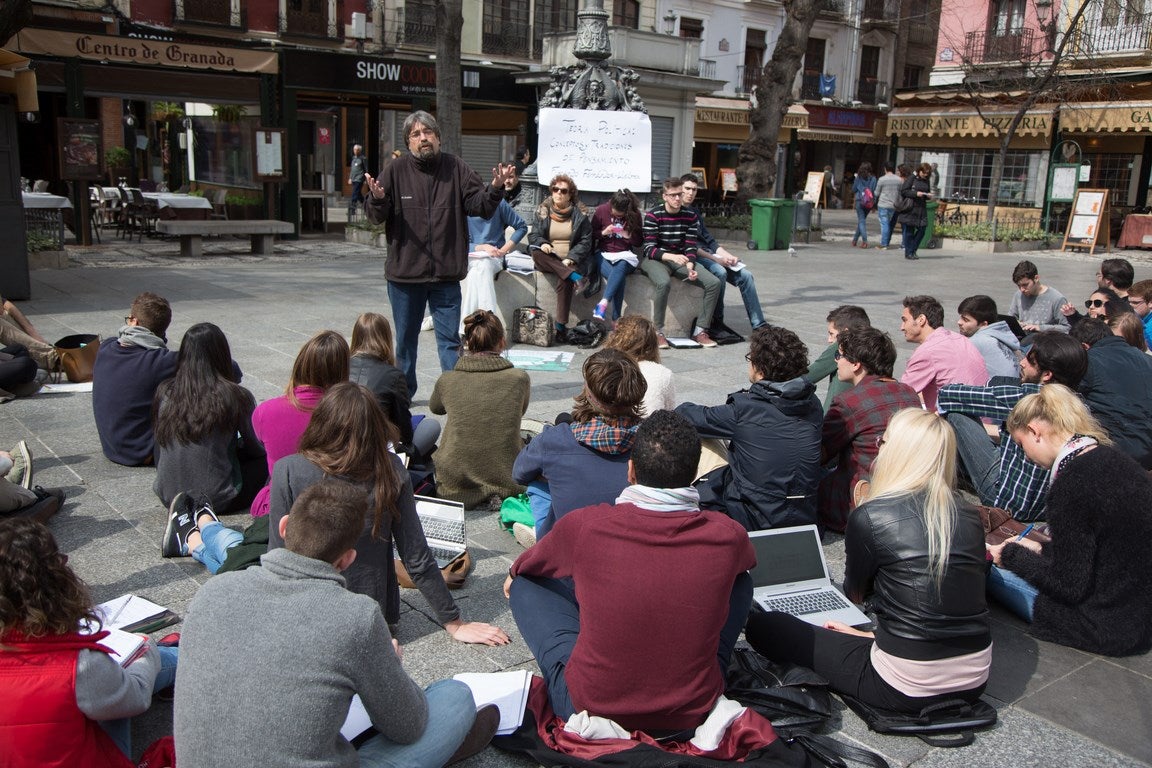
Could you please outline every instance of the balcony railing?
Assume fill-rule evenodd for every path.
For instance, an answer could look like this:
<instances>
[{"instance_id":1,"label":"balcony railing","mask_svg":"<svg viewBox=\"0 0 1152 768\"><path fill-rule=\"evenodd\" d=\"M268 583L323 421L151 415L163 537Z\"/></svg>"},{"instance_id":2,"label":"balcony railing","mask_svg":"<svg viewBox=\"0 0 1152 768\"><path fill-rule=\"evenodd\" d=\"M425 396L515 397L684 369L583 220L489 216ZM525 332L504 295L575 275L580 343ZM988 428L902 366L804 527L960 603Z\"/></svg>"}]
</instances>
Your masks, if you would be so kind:
<instances>
[{"instance_id":1,"label":"balcony railing","mask_svg":"<svg viewBox=\"0 0 1152 768\"><path fill-rule=\"evenodd\" d=\"M858 85L856 99L866 105L872 106L883 103L891 103L888 98L889 91L889 87L888 83L872 78L862 78Z\"/></svg>"},{"instance_id":2,"label":"balcony railing","mask_svg":"<svg viewBox=\"0 0 1152 768\"><path fill-rule=\"evenodd\" d=\"M1070 42L1073 55L1085 57L1123 53L1148 52L1152 47L1152 18L1146 17L1129 20L1117 19L1112 25L1104 26L1099 19L1085 19Z\"/></svg>"},{"instance_id":3,"label":"balcony railing","mask_svg":"<svg viewBox=\"0 0 1152 768\"><path fill-rule=\"evenodd\" d=\"M846 0L819 0L818 10L823 13L835 15L844 15L845 12Z\"/></svg>"},{"instance_id":4,"label":"balcony railing","mask_svg":"<svg viewBox=\"0 0 1152 768\"><path fill-rule=\"evenodd\" d=\"M403 11L385 20L383 40L384 44L389 47L406 46L415 47L434 48L436 43L436 28L434 14L430 12L426 13Z\"/></svg>"},{"instance_id":5,"label":"balcony railing","mask_svg":"<svg viewBox=\"0 0 1152 768\"><path fill-rule=\"evenodd\" d=\"M233 19L230 0L184 0L176 4L176 19L186 22L213 24L230 26L238 23L239 19Z\"/></svg>"},{"instance_id":6,"label":"balcony railing","mask_svg":"<svg viewBox=\"0 0 1152 768\"><path fill-rule=\"evenodd\" d=\"M497 28L485 28L482 37L482 51L487 54L510 56L523 56L529 50L529 32L527 28L511 24Z\"/></svg>"},{"instance_id":7,"label":"balcony railing","mask_svg":"<svg viewBox=\"0 0 1152 768\"><path fill-rule=\"evenodd\" d=\"M763 72L761 67L752 67L741 65L736 69L736 78L733 84L735 92L739 94L750 94L759 83Z\"/></svg>"},{"instance_id":8,"label":"balcony railing","mask_svg":"<svg viewBox=\"0 0 1152 768\"><path fill-rule=\"evenodd\" d=\"M1025 28L1013 32L1005 33L993 31L979 31L967 33L965 43L965 57L967 61L978 64L995 62L1020 61L1032 57L1036 51L1038 42L1043 38L1030 28Z\"/></svg>"},{"instance_id":9,"label":"balcony railing","mask_svg":"<svg viewBox=\"0 0 1152 768\"><path fill-rule=\"evenodd\" d=\"M285 33L292 35L324 37L329 36L328 12L328 3L323 0L295 0L288 3L285 13Z\"/></svg>"},{"instance_id":10,"label":"balcony railing","mask_svg":"<svg viewBox=\"0 0 1152 768\"><path fill-rule=\"evenodd\" d=\"M821 76L817 74L804 74L802 78L800 97L803 100L818 100L821 98L820 87Z\"/></svg>"},{"instance_id":11,"label":"balcony railing","mask_svg":"<svg viewBox=\"0 0 1152 768\"><path fill-rule=\"evenodd\" d=\"M898 23L900 15L900 5L898 0L865 0L863 8L863 18L864 22L894 24Z\"/></svg>"},{"instance_id":12,"label":"balcony railing","mask_svg":"<svg viewBox=\"0 0 1152 768\"><path fill-rule=\"evenodd\" d=\"M716 75L717 62L715 60L699 59L699 66L698 73L701 78L711 79L715 79Z\"/></svg>"}]
</instances>

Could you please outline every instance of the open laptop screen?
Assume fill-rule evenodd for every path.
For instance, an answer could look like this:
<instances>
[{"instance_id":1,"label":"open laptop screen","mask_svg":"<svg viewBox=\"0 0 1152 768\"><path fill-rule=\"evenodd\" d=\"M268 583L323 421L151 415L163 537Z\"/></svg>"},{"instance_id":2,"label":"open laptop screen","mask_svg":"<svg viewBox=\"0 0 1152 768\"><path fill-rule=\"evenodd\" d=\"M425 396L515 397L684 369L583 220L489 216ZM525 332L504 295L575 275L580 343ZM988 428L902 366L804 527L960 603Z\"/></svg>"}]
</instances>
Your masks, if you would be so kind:
<instances>
[{"instance_id":1,"label":"open laptop screen","mask_svg":"<svg viewBox=\"0 0 1152 768\"><path fill-rule=\"evenodd\" d=\"M750 572L755 588L826 578L818 537L814 530L807 527L801 530L781 532L767 532L762 535L752 535L751 540L756 553L757 564Z\"/></svg>"}]
</instances>

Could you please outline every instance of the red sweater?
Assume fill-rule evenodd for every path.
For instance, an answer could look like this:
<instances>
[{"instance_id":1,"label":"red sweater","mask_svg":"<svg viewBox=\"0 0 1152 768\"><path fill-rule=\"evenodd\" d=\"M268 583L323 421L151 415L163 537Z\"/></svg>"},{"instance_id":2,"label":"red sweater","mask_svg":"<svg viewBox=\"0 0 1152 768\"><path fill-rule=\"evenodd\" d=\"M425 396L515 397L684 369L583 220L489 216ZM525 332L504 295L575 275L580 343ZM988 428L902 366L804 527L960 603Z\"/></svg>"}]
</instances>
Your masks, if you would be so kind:
<instances>
[{"instance_id":1,"label":"red sweater","mask_svg":"<svg viewBox=\"0 0 1152 768\"><path fill-rule=\"evenodd\" d=\"M0 763L7 768L132 768L133 764L96 722L88 718L77 706L75 686L77 658L81 649L107 650L97 642L106 634L56 636L27 639L14 629L0 638L3 650L0 654L0 716Z\"/></svg>"},{"instance_id":2,"label":"red sweater","mask_svg":"<svg viewBox=\"0 0 1152 768\"><path fill-rule=\"evenodd\" d=\"M681 729L699 726L725 687L717 657L720 630L727 618L731 591L737 575L755 566L755 554L744 527L718 512L656 512L625 504L588 507L570 512L558 521L550 533L518 558L510 571L514 576L573 577L582 627L564 674L575 710L612 719L628 730Z\"/></svg>"}]
</instances>

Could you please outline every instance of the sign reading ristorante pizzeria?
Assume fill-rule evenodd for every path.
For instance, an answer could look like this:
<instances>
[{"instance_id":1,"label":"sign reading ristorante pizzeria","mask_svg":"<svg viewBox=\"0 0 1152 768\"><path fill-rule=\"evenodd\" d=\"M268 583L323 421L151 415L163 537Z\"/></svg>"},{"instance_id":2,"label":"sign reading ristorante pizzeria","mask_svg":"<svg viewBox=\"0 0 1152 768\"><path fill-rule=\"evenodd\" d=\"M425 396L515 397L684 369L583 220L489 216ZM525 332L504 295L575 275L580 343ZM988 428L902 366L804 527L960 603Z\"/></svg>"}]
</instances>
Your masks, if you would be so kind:
<instances>
[{"instance_id":1,"label":"sign reading ristorante pizzeria","mask_svg":"<svg viewBox=\"0 0 1152 768\"><path fill-rule=\"evenodd\" d=\"M987 135L995 133L997 129L1005 130L1013 118L1014 114L994 113L982 115L973 113L961 114L890 115L888 128L890 132L896 135ZM1028 113L1023 116L1017 126L1017 132L1022 133L1047 134L1051 128L1052 116L1048 113Z\"/></svg>"},{"instance_id":2,"label":"sign reading ristorante pizzeria","mask_svg":"<svg viewBox=\"0 0 1152 768\"><path fill-rule=\"evenodd\" d=\"M157 40L149 40L36 29L26 29L17 34L16 47L23 53L82 59L103 62L175 67L203 70L276 73L278 65L276 52L249 50Z\"/></svg>"}]
</instances>

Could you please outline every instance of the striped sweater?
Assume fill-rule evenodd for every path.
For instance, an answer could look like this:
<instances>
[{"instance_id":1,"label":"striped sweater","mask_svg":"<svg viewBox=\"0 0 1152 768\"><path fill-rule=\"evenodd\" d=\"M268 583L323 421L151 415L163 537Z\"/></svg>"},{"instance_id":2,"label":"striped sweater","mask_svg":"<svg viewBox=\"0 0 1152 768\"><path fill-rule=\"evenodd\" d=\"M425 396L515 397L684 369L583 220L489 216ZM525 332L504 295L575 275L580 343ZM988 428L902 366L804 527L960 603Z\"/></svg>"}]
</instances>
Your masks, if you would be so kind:
<instances>
[{"instance_id":1,"label":"striped sweater","mask_svg":"<svg viewBox=\"0 0 1152 768\"><path fill-rule=\"evenodd\" d=\"M643 224L644 242L644 257L659 261L665 252L680 253L694 261L696 259L698 226L698 215L686 206L675 213L669 212L663 204L645 213Z\"/></svg>"}]
</instances>

